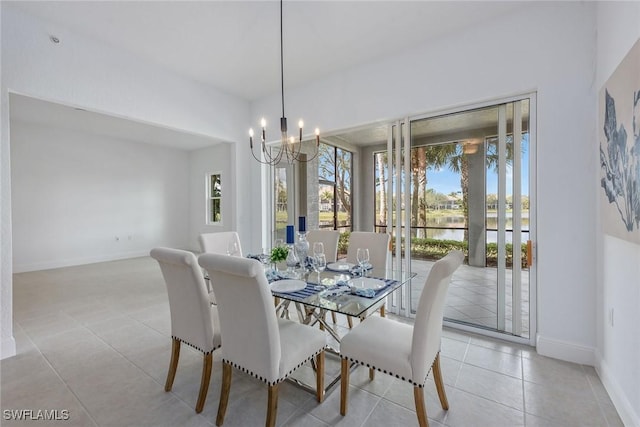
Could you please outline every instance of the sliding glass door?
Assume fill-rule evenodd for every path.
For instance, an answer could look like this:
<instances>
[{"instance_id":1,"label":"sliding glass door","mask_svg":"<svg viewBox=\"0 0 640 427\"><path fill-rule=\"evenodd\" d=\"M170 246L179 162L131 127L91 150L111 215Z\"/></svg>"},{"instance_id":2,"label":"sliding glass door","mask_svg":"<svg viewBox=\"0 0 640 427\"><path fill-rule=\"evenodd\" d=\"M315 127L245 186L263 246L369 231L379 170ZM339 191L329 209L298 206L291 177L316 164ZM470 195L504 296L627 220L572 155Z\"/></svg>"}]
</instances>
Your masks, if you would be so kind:
<instances>
[{"instance_id":1,"label":"sliding glass door","mask_svg":"<svg viewBox=\"0 0 640 427\"><path fill-rule=\"evenodd\" d=\"M466 257L465 264L456 272L448 293L445 315L446 322L464 327L473 327L510 335L527 340L531 337L532 313L531 303L533 226L531 204L530 166L533 142L532 127L533 96L443 115L412 118L390 124L388 150L374 154L375 226L378 231L389 230L394 237L394 259L397 266L417 274L411 286L399 300L391 302L390 308L398 314L414 316L424 282L432 264L453 249L464 250Z\"/></svg>"}]
</instances>

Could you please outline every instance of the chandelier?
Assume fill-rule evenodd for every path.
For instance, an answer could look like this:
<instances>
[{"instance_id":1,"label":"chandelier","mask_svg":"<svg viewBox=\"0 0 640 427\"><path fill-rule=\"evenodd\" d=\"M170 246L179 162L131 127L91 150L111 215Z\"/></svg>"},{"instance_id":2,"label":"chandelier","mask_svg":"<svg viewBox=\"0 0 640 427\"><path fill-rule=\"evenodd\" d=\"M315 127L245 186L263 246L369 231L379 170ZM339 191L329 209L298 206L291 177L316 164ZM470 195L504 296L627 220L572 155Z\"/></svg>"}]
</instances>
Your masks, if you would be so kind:
<instances>
[{"instance_id":1,"label":"chandelier","mask_svg":"<svg viewBox=\"0 0 640 427\"><path fill-rule=\"evenodd\" d=\"M308 157L301 151L303 138L303 128L304 124L301 119L298 124L299 128L299 138L296 142L295 136L288 136L287 119L285 115L284 90L283 51L283 21L282 17L283 1L280 0L280 55L281 89L282 116L280 120L281 138L279 147L267 147L266 140L266 121L263 117L261 120L261 128L260 143L263 159L259 158L255 153L253 149L253 141L254 133L253 129L249 129L249 139L251 152L254 158L259 162L264 164L275 165L279 163L284 157L291 165L295 162L307 162L316 158L318 154L319 150L320 137L318 128L315 129L315 149L312 157ZM272 154L271 148L277 148L277 154Z\"/></svg>"}]
</instances>

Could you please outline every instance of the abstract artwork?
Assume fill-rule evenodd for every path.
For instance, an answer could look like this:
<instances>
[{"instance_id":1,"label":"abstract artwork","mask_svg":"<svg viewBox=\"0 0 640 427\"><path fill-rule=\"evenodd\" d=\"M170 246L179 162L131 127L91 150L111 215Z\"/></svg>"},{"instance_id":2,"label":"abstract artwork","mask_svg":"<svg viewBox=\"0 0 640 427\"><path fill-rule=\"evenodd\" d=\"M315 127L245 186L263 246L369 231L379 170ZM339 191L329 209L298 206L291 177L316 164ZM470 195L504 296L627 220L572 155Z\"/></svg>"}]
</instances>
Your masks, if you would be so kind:
<instances>
[{"instance_id":1,"label":"abstract artwork","mask_svg":"<svg viewBox=\"0 0 640 427\"><path fill-rule=\"evenodd\" d=\"M601 179L600 184L600 201L602 216L603 231L607 234L626 240L640 244L640 40L638 40L601 90L599 101L599 127Z\"/></svg>"}]
</instances>

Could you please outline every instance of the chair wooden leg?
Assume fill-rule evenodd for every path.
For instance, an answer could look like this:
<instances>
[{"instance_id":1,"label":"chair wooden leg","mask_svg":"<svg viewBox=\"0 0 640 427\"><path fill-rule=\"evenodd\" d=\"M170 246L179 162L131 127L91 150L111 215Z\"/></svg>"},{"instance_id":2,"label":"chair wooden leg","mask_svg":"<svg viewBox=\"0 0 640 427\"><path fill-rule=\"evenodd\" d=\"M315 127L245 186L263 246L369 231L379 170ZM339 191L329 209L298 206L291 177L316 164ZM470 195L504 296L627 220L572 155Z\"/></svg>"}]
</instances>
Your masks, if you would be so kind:
<instances>
[{"instance_id":1,"label":"chair wooden leg","mask_svg":"<svg viewBox=\"0 0 640 427\"><path fill-rule=\"evenodd\" d=\"M424 399L424 392L423 394L424 388L416 386L414 388L414 397L416 408L416 413L418 418L419 426L422 427L429 427L425 406Z\"/></svg>"},{"instance_id":2,"label":"chair wooden leg","mask_svg":"<svg viewBox=\"0 0 640 427\"><path fill-rule=\"evenodd\" d=\"M228 363L224 362L223 365L223 374L220 397L217 416L216 421L216 425L220 426L223 424L228 402L229 395L232 376L232 366Z\"/></svg>"},{"instance_id":3,"label":"chair wooden leg","mask_svg":"<svg viewBox=\"0 0 640 427\"><path fill-rule=\"evenodd\" d=\"M331 313L332 317L332 320L334 324L338 322L337 321L336 313L334 312Z\"/></svg>"},{"instance_id":4,"label":"chair wooden leg","mask_svg":"<svg viewBox=\"0 0 640 427\"><path fill-rule=\"evenodd\" d=\"M322 403L324 399L324 376L325 354L322 350L316 357L316 363L317 367L316 374L316 378L317 386L316 384L317 402Z\"/></svg>"},{"instance_id":5,"label":"chair wooden leg","mask_svg":"<svg viewBox=\"0 0 640 427\"><path fill-rule=\"evenodd\" d=\"M212 353L210 353L203 356L203 368L201 378L201 382L200 389L196 406L196 413L202 412L206 399L208 391L209 386L213 360Z\"/></svg>"},{"instance_id":6,"label":"chair wooden leg","mask_svg":"<svg viewBox=\"0 0 640 427\"><path fill-rule=\"evenodd\" d=\"M169 370L167 376L165 387L165 391L170 391L172 387L176 372L179 358L180 352L181 341L173 337L172 344L172 351Z\"/></svg>"},{"instance_id":7,"label":"chair wooden leg","mask_svg":"<svg viewBox=\"0 0 640 427\"><path fill-rule=\"evenodd\" d=\"M351 316L347 316L347 320L349 329L351 329L353 326L352 318Z\"/></svg>"},{"instance_id":8,"label":"chair wooden leg","mask_svg":"<svg viewBox=\"0 0 640 427\"><path fill-rule=\"evenodd\" d=\"M349 378L350 372L348 359L344 358L341 361L341 384L340 407L340 412L342 416L346 415L347 409L347 405L349 382Z\"/></svg>"},{"instance_id":9,"label":"chair wooden leg","mask_svg":"<svg viewBox=\"0 0 640 427\"><path fill-rule=\"evenodd\" d=\"M386 317L386 313L385 304L383 304L380 308L380 317Z\"/></svg>"},{"instance_id":10,"label":"chair wooden leg","mask_svg":"<svg viewBox=\"0 0 640 427\"><path fill-rule=\"evenodd\" d=\"M369 375L370 381L373 381L375 378L375 369L371 368L369 368Z\"/></svg>"},{"instance_id":11,"label":"chair wooden leg","mask_svg":"<svg viewBox=\"0 0 640 427\"><path fill-rule=\"evenodd\" d=\"M432 369L434 377L434 381L436 385L438 395L443 409L448 410L449 406L445 390L440 364L439 352L432 366Z\"/></svg>"},{"instance_id":12,"label":"chair wooden leg","mask_svg":"<svg viewBox=\"0 0 640 427\"><path fill-rule=\"evenodd\" d=\"M279 383L268 387L268 402L266 423L266 427L274 427L276 422L277 409L278 395L278 389Z\"/></svg>"}]
</instances>

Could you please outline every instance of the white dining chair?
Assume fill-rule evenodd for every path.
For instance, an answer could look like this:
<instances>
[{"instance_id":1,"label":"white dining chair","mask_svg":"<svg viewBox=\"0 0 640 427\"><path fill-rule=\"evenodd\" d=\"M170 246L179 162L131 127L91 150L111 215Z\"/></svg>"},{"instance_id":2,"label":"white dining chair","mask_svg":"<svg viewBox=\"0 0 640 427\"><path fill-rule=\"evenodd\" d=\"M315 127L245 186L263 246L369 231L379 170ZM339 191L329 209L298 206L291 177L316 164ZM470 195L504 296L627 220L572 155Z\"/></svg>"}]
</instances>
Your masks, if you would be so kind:
<instances>
[{"instance_id":1,"label":"white dining chair","mask_svg":"<svg viewBox=\"0 0 640 427\"><path fill-rule=\"evenodd\" d=\"M349 237L346 260L349 263L358 265L357 254L358 248L365 248L369 249L369 261L374 269L386 269L389 263L390 251L389 247L391 236L387 233L363 232L352 232ZM367 312L370 313L379 310L381 317L385 317L385 299L371 307ZM347 316L349 328L352 328L353 324L351 316ZM335 313L334 316L335 323Z\"/></svg>"},{"instance_id":2,"label":"white dining chair","mask_svg":"<svg viewBox=\"0 0 640 427\"><path fill-rule=\"evenodd\" d=\"M434 263L427 278L419 301L413 326L386 318L370 317L354 328L343 337L340 344L341 364L341 388L340 413L346 416L350 368L350 362L370 367L370 379L374 378L374 370L378 370L414 385L414 398L419 425L422 427L429 426L424 401L424 387L429 371L433 371L433 377L442 408L448 410L448 405L440 365L440 347L445 299L452 275L465 259L463 253L456 250Z\"/></svg>"},{"instance_id":3,"label":"white dining chair","mask_svg":"<svg viewBox=\"0 0 640 427\"><path fill-rule=\"evenodd\" d=\"M262 265L258 260L210 254L203 254L198 259L200 266L206 269L212 279L212 285L217 296L222 340L225 344L222 348L223 373L222 386L216 423L219 427L223 423L228 401L231 382L232 368L238 369L268 384L268 398L266 426L275 426L277 412L278 385L294 371L308 361L315 359L316 367L316 396L319 403L324 399L324 351L326 340L325 333L317 329L289 320L277 317L270 290Z\"/></svg>"},{"instance_id":4,"label":"white dining chair","mask_svg":"<svg viewBox=\"0 0 640 427\"><path fill-rule=\"evenodd\" d=\"M229 243L234 242L236 243L238 251L235 256L243 257L241 245L238 233L234 231L225 232L203 233L199 235L198 240L200 246L201 252L205 253L228 254Z\"/></svg>"},{"instance_id":5,"label":"white dining chair","mask_svg":"<svg viewBox=\"0 0 640 427\"><path fill-rule=\"evenodd\" d=\"M213 360L212 352L221 346L221 337L218 323L217 308L210 304L204 279L196 257L192 252L167 248L153 248L150 253L151 257L158 261L163 275L167 290L169 302L171 321L172 351L170 365L165 385L165 391L171 391L176 372L180 353L181 342L203 352L203 364L200 389L195 409L198 414L202 411L207 395L210 379Z\"/></svg>"},{"instance_id":6,"label":"white dining chair","mask_svg":"<svg viewBox=\"0 0 640 427\"><path fill-rule=\"evenodd\" d=\"M235 231L231 231L227 232L203 233L199 235L198 240L200 247L202 253L228 254L230 244L235 243L237 250L234 256L242 257L242 249L238 233ZM207 287L211 304L217 304L216 298L209 283L207 283Z\"/></svg>"},{"instance_id":7,"label":"white dining chair","mask_svg":"<svg viewBox=\"0 0 640 427\"><path fill-rule=\"evenodd\" d=\"M340 236L340 232L336 230L309 230L306 237L309 244L309 255L313 254L313 244L317 242L323 243L325 256L328 263L336 262L337 258L338 244Z\"/></svg>"}]
</instances>

